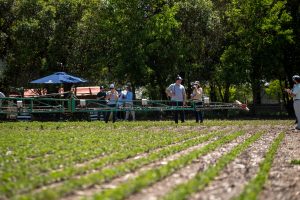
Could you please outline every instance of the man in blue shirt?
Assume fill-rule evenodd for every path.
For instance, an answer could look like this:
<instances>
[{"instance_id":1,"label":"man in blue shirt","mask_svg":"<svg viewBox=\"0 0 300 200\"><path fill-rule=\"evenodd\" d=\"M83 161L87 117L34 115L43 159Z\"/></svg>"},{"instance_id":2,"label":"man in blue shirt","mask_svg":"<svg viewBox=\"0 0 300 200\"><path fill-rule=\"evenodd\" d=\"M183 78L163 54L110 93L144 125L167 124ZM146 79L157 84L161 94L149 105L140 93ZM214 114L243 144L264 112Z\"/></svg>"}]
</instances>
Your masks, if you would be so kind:
<instances>
[{"instance_id":1,"label":"man in blue shirt","mask_svg":"<svg viewBox=\"0 0 300 200\"><path fill-rule=\"evenodd\" d=\"M175 106L175 114L174 118L176 125L178 122L178 109L182 108L186 103L186 92L184 87L181 83L183 79L178 75L176 78L176 79L175 83L171 84L166 90L167 95L170 97L171 97L172 106ZM184 110L181 110L180 113L181 122L183 123L185 120L185 115Z\"/></svg>"}]
</instances>

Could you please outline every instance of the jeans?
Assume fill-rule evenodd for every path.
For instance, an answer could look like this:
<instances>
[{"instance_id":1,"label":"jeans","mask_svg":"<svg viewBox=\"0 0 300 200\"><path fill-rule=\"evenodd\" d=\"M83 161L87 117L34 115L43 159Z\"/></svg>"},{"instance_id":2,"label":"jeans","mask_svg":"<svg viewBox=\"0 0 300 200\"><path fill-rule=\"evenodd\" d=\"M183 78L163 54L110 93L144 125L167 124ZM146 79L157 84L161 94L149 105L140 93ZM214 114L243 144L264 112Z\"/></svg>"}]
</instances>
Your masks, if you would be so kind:
<instances>
[{"instance_id":1,"label":"jeans","mask_svg":"<svg viewBox=\"0 0 300 200\"><path fill-rule=\"evenodd\" d=\"M131 111L127 110L126 113L125 120L128 120L129 118L129 116L130 112L132 116L132 120L135 121L135 111L133 110L129 110ZM133 103L125 103L125 107L131 109L133 108Z\"/></svg>"},{"instance_id":2,"label":"jeans","mask_svg":"<svg viewBox=\"0 0 300 200\"><path fill-rule=\"evenodd\" d=\"M175 123L178 123L178 113L180 114L181 122L184 122L185 120L185 115L184 110L180 110L179 112L179 110L175 110L174 113L174 119ZM172 104L172 106L183 106L183 102L175 101L173 101Z\"/></svg>"},{"instance_id":3,"label":"jeans","mask_svg":"<svg viewBox=\"0 0 300 200\"><path fill-rule=\"evenodd\" d=\"M111 111L107 111L105 117L105 123L107 123L109 119L109 117L111 113L112 112L113 114L113 124L116 120L116 111L112 111L110 112ZM116 104L108 104L108 106L114 109L116 109Z\"/></svg>"},{"instance_id":4,"label":"jeans","mask_svg":"<svg viewBox=\"0 0 300 200\"><path fill-rule=\"evenodd\" d=\"M300 100L295 100L293 104L295 113L297 120L297 129L300 129Z\"/></svg>"},{"instance_id":5,"label":"jeans","mask_svg":"<svg viewBox=\"0 0 300 200\"><path fill-rule=\"evenodd\" d=\"M203 122L203 111L198 111L195 109L194 114L195 114L196 122L198 123L200 119L200 122ZM196 102L195 104L195 108L198 107L202 107L203 106L203 102Z\"/></svg>"}]
</instances>

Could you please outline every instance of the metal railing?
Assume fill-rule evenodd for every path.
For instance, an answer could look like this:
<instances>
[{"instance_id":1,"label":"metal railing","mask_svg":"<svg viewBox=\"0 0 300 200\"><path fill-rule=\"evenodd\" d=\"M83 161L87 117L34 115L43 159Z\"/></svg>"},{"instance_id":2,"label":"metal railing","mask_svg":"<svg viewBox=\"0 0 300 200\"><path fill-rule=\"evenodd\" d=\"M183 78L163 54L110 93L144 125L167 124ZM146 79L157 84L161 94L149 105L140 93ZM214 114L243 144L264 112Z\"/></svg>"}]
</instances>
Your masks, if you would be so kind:
<instances>
[{"instance_id":1,"label":"metal railing","mask_svg":"<svg viewBox=\"0 0 300 200\"><path fill-rule=\"evenodd\" d=\"M77 99L76 97L72 97L68 99L56 98L46 98L0 98L0 114L13 115L23 115L25 114L30 115L34 114L61 113L65 113L69 114L76 113L107 112L118 111L140 111L144 112L159 111L173 111L177 110L192 111L196 110L197 111L205 110L240 109L246 110L247 106L237 101L233 103L207 102L202 102L199 106L199 102L195 101L187 101L186 105L182 105L177 102L170 101L166 100L151 100L145 99L139 100L135 100L129 103L121 100L116 102L115 106L110 106L108 102L94 99Z\"/></svg>"}]
</instances>

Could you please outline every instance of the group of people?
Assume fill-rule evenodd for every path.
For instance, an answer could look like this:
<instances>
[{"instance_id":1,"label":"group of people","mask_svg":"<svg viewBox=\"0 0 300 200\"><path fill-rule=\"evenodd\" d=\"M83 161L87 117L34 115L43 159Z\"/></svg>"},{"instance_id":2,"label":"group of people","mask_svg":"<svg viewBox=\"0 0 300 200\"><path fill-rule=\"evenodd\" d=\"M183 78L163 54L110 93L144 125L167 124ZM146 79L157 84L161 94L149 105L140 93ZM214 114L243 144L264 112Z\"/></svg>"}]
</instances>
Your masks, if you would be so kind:
<instances>
[{"instance_id":1,"label":"group of people","mask_svg":"<svg viewBox=\"0 0 300 200\"><path fill-rule=\"evenodd\" d=\"M129 120L130 113L134 122L135 120L135 111L131 109L133 106L133 95L132 90L130 85L126 85L124 91L117 91L114 84L110 84L109 90L110 91L106 92L104 87L100 85L100 91L97 95L97 99L99 100L101 104L105 104L110 107L114 107L113 108L117 107L119 108L124 106L126 109L125 120ZM107 124L111 113L111 112L106 112L104 118L104 119ZM116 121L116 112L112 112L112 119L113 123Z\"/></svg>"},{"instance_id":2,"label":"group of people","mask_svg":"<svg viewBox=\"0 0 300 200\"><path fill-rule=\"evenodd\" d=\"M97 99L99 100L101 104L106 105L113 108L117 108L124 107L126 111L125 120L129 120L130 113L134 122L135 118L135 111L131 108L133 108L133 95L132 90L130 85L126 85L124 91L116 90L115 85L110 83L109 91L105 91L104 86L100 86L100 91L97 95ZM175 123L178 123L178 116L180 115L181 122L185 122L185 117L184 108L183 108L186 104L186 92L184 86L181 84L183 79L177 75L175 83L171 84L166 90L167 94L171 99L172 106L176 106L177 108L174 112L174 119ZM203 105L202 99L203 91L200 85L199 81L195 81L192 86L192 90L191 99L197 108ZM116 122L117 114L116 112L106 112L105 111L104 120L107 124L111 113L112 113L112 123ZM194 112L195 114L196 122L203 123L203 112L195 110ZM179 109L182 107L182 110Z\"/></svg>"},{"instance_id":3,"label":"group of people","mask_svg":"<svg viewBox=\"0 0 300 200\"><path fill-rule=\"evenodd\" d=\"M171 84L166 90L166 93L171 99L172 106L182 107L186 106L186 101L187 97L185 89L185 87L181 84L183 79L178 75L176 78L175 83ZM200 85L199 81L195 81L192 85L192 90L191 99L195 105L195 107L201 107L203 104L202 98L203 94L203 90ZM181 110L177 109L174 112L174 120L177 125L179 120L178 116L180 113L180 119L183 124L185 121L185 116L184 109ZM202 123L203 121L203 113L204 112L195 110L194 112L196 121L198 123Z\"/></svg>"}]
</instances>

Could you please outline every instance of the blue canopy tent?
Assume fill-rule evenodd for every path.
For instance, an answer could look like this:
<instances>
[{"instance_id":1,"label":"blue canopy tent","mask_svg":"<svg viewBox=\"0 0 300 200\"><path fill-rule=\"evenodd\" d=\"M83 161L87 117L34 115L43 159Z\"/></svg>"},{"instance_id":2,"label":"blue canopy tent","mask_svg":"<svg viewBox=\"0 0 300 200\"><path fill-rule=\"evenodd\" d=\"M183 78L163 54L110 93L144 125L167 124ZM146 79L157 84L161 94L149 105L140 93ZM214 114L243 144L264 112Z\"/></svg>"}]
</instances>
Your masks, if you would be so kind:
<instances>
[{"instance_id":1,"label":"blue canopy tent","mask_svg":"<svg viewBox=\"0 0 300 200\"><path fill-rule=\"evenodd\" d=\"M81 78L70 75L64 72L57 72L53 74L36 80L30 82L30 83L39 84L67 84L84 83L88 81Z\"/></svg>"},{"instance_id":2,"label":"blue canopy tent","mask_svg":"<svg viewBox=\"0 0 300 200\"><path fill-rule=\"evenodd\" d=\"M87 82L87 80L77 77L70 75L64 72L57 72L53 74L36 80L31 81L30 83L35 84L39 84L43 85L44 84L48 85L47 88L48 92L47 96L54 96L61 95L61 92L57 93L59 88L56 88L58 87L53 85L59 85L63 86L65 92L64 93L64 97L69 97L71 93L70 93L72 86L72 85L76 84L85 83Z\"/></svg>"}]
</instances>

